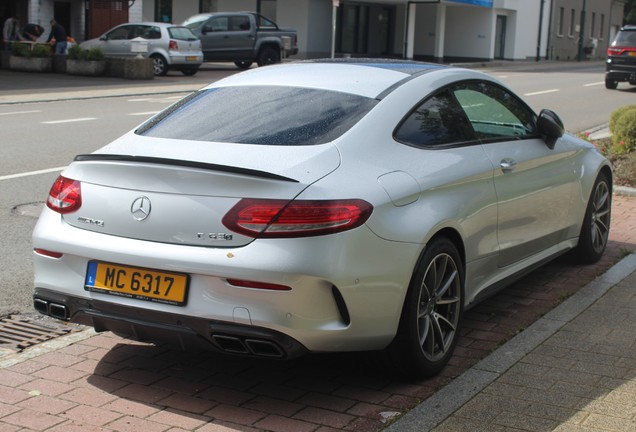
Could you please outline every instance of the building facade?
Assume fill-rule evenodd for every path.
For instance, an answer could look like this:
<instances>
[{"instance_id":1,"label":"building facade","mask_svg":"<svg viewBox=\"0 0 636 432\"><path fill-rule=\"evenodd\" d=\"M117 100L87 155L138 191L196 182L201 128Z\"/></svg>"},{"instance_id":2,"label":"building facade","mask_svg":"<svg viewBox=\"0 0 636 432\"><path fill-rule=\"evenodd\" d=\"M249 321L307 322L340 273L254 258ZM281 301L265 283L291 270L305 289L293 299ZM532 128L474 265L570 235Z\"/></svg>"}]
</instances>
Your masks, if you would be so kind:
<instances>
[{"instance_id":1,"label":"building facade","mask_svg":"<svg viewBox=\"0 0 636 432\"><path fill-rule=\"evenodd\" d=\"M6 18L10 14L19 14L23 24L30 22L42 25L48 35L50 19L54 17L79 41L98 36L111 27L124 22L157 21L180 23L192 15L201 12L256 10L271 18L281 26L294 28L298 31L299 58L316 58L333 56L360 56L405 58L441 62L544 59L565 60L604 58L607 46L623 20L623 0L317 0L3 0L0 12Z\"/></svg>"},{"instance_id":2,"label":"building facade","mask_svg":"<svg viewBox=\"0 0 636 432\"><path fill-rule=\"evenodd\" d=\"M623 20L624 1L618 0L588 0L584 1L578 0L553 0L550 11L551 23L549 50L546 58L558 60L573 60L581 57L590 58L605 58L607 48L620 28Z\"/></svg>"}]
</instances>

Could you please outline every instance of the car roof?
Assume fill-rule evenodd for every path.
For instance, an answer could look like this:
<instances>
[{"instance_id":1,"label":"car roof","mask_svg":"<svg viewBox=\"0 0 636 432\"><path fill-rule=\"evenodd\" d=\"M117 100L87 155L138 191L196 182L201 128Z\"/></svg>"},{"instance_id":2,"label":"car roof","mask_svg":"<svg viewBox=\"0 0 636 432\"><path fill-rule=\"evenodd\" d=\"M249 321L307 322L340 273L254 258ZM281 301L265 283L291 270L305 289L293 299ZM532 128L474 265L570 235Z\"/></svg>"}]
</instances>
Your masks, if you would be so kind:
<instances>
[{"instance_id":1,"label":"car roof","mask_svg":"<svg viewBox=\"0 0 636 432\"><path fill-rule=\"evenodd\" d=\"M405 60L377 59L364 59L345 58L341 59L323 59L299 61L253 69L226 78L211 84L206 88L230 87L235 86L263 86L272 85L319 89L354 94L371 98L378 98L403 84L407 81L428 73L444 70L461 70L450 66Z\"/></svg>"}]
</instances>

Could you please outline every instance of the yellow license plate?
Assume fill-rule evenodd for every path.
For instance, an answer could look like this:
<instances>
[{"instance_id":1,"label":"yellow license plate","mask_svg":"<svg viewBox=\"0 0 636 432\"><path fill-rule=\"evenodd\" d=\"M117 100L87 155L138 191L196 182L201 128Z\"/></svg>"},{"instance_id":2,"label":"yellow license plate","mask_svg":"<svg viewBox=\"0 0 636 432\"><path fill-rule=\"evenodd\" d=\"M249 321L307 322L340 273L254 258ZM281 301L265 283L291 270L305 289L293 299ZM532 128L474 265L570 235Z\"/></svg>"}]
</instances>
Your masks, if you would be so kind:
<instances>
[{"instance_id":1,"label":"yellow license plate","mask_svg":"<svg viewBox=\"0 0 636 432\"><path fill-rule=\"evenodd\" d=\"M636 51L629 51L628 54L628 56L636 56Z\"/></svg>"},{"instance_id":2,"label":"yellow license plate","mask_svg":"<svg viewBox=\"0 0 636 432\"><path fill-rule=\"evenodd\" d=\"M186 60L189 61L197 61L198 59L198 57L196 56L186 56Z\"/></svg>"},{"instance_id":3,"label":"yellow license plate","mask_svg":"<svg viewBox=\"0 0 636 432\"><path fill-rule=\"evenodd\" d=\"M85 283L86 290L121 296L131 298L181 306L186 304L189 279L188 275L179 273L165 272L100 262L90 261L88 265Z\"/></svg>"}]
</instances>

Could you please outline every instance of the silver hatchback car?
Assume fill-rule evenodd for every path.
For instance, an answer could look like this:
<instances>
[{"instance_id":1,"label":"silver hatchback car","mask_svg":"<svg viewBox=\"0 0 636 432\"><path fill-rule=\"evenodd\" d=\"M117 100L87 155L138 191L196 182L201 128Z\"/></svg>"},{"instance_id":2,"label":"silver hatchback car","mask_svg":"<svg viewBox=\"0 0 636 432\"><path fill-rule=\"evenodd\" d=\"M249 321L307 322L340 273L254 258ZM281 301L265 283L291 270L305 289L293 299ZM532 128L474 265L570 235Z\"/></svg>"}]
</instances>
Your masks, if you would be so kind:
<instances>
[{"instance_id":1,"label":"silver hatchback car","mask_svg":"<svg viewBox=\"0 0 636 432\"><path fill-rule=\"evenodd\" d=\"M387 367L414 378L438 373L448 361L459 338L464 310L545 262L569 251L582 263L598 261L606 247L610 225L612 174L610 164L592 145L566 132L557 115L547 109L537 113L496 79L476 71L415 62L348 59L289 63L250 70L221 80L194 93L93 154L78 155L54 183L33 235L35 271L34 306L42 313L133 338L171 340L184 347L197 343L227 353L285 359L309 352L376 351Z\"/></svg>"},{"instance_id":2,"label":"silver hatchback car","mask_svg":"<svg viewBox=\"0 0 636 432\"><path fill-rule=\"evenodd\" d=\"M203 55L200 41L189 28L167 23L144 22L123 24L113 28L98 38L85 41L79 45L85 49L100 48L107 57L133 57L139 54L153 59L154 74L160 76L166 75L169 70L180 70L184 75L191 76L197 72L203 61ZM134 49L134 41L147 42L147 50Z\"/></svg>"}]
</instances>

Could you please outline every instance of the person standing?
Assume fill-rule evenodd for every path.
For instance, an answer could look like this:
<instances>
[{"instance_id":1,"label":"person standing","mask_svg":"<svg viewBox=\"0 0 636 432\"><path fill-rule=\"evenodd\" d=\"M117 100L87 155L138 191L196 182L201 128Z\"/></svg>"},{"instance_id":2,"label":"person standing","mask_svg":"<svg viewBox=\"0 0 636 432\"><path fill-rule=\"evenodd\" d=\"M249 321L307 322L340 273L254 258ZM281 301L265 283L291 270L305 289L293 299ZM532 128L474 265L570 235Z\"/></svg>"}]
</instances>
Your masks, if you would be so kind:
<instances>
[{"instance_id":1,"label":"person standing","mask_svg":"<svg viewBox=\"0 0 636 432\"><path fill-rule=\"evenodd\" d=\"M3 30L3 39L5 43L5 49L9 51L12 42L20 39L20 22L19 17L15 15L11 15L4 23Z\"/></svg>"},{"instance_id":2,"label":"person standing","mask_svg":"<svg viewBox=\"0 0 636 432\"><path fill-rule=\"evenodd\" d=\"M47 43L51 43L54 39L55 40L54 44L55 48L54 50L55 54L66 54L67 44L67 34L65 29L54 19L50 20L51 28L51 32L47 40Z\"/></svg>"}]
</instances>

